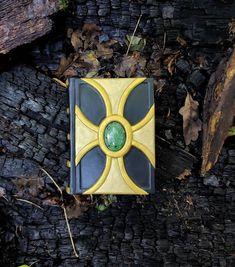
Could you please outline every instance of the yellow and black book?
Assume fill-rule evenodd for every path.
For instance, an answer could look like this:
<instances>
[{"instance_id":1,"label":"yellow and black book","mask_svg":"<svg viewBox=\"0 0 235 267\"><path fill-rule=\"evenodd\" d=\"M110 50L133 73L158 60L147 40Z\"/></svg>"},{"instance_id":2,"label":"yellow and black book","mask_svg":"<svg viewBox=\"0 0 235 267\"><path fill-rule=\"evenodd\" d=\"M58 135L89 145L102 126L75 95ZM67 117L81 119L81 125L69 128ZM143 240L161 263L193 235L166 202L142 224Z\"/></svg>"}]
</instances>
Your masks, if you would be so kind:
<instances>
[{"instance_id":1,"label":"yellow and black book","mask_svg":"<svg viewBox=\"0 0 235 267\"><path fill-rule=\"evenodd\" d=\"M111 79L99 78L95 79L87 78L81 79L71 78L69 82L70 108L70 183L69 187L72 194L125 194L146 195L154 192L155 186L154 180L155 158L155 114L154 103L153 80L145 78L115 78Z\"/></svg>"}]
</instances>

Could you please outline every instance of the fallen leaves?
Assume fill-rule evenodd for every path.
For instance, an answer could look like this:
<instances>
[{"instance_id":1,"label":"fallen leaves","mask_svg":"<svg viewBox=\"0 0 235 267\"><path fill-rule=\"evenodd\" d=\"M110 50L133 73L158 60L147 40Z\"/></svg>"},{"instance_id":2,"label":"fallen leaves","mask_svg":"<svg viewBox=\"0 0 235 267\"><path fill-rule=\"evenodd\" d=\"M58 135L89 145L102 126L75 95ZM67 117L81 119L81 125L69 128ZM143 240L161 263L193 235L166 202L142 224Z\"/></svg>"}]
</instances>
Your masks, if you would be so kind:
<instances>
[{"instance_id":1,"label":"fallen leaves","mask_svg":"<svg viewBox=\"0 0 235 267\"><path fill-rule=\"evenodd\" d=\"M132 53L130 56L122 55L118 53L115 56L113 46L118 42L112 38L111 40L107 34L102 34L100 27L92 23L90 24L84 24L82 30L67 29L67 38L69 38L73 51L67 56L62 56L58 69L54 72L55 78L59 79L63 85L66 79L70 77L89 77L87 78L96 77L141 77L145 76L146 59L142 57L140 53L144 48L146 44L146 39L139 37L127 35L124 41ZM107 68L108 64L114 64L114 68ZM124 45L119 43L119 48ZM100 74L100 70L102 70L102 74ZM107 64L105 66L101 64ZM105 71L106 67L108 71Z\"/></svg>"},{"instance_id":2,"label":"fallen leaves","mask_svg":"<svg viewBox=\"0 0 235 267\"><path fill-rule=\"evenodd\" d=\"M198 111L198 107L199 103L197 101L193 100L192 96L188 93L187 94L184 105L179 111L179 112L183 117L183 132L184 136L185 144L188 145L192 142L190 141L196 141L197 139L202 126L202 122L199 118Z\"/></svg>"},{"instance_id":3,"label":"fallen leaves","mask_svg":"<svg viewBox=\"0 0 235 267\"><path fill-rule=\"evenodd\" d=\"M77 31L73 31L71 35L71 43L73 47L76 52L83 47L83 39L82 35L80 31L76 30Z\"/></svg>"},{"instance_id":4,"label":"fallen leaves","mask_svg":"<svg viewBox=\"0 0 235 267\"><path fill-rule=\"evenodd\" d=\"M73 201L68 204L70 205L65 206L67 213L68 219L75 218L77 218L81 216L84 212L88 210L89 206L90 203L88 201L82 200L82 198L78 196L74 196L74 200Z\"/></svg>"},{"instance_id":5,"label":"fallen leaves","mask_svg":"<svg viewBox=\"0 0 235 267\"><path fill-rule=\"evenodd\" d=\"M114 70L114 71L118 77L139 77L144 76L144 73L146 64L146 60L142 57L141 56L139 52L135 52L131 55L133 56L123 56L119 64L118 63Z\"/></svg>"},{"instance_id":6,"label":"fallen leaves","mask_svg":"<svg viewBox=\"0 0 235 267\"><path fill-rule=\"evenodd\" d=\"M126 35L125 40L124 40L127 46L130 46L130 51L137 51L141 52L143 51L146 44L146 39L140 37L134 36Z\"/></svg>"},{"instance_id":7,"label":"fallen leaves","mask_svg":"<svg viewBox=\"0 0 235 267\"><path fill-rule=\"evenodd\" d=\"M84 24L82 30L78 30L67 29L67 36L69 39L74 51L67 56L61 56L60 64L57 70L54 74L58 79L66 80L69 77L77 76L80 77L91 77L98 76L98 73L101 68L100 64L99 59L109 59L113 57L113 49L110 47L117 42L114 40L110 40L108 36L101 36L101 28L95 24L91 23L92 24Z\"/></svg>"},{"instance_id":8,"label":"fallen leaves","mask_svg":"<svg viewBox=\"0 0 235 267\"><path fill-rule=\"evenodd\" d=\"M109 208L111 204L117 202L117 197L113 195L104 195L99 199L99 203L96 205L96 209L100 212L102 212Z\"/></svg>"},{"instance_id":9,"label":"fallen leaves","mask_svg":"<svg viewBox=\"0 0 235 267\"><path fill-rule=\"evenodd\" d=\"M191 170L189 169L185 169L181 174L176 177L176 179L181 180L183 180L187 178L187 177L191 175Z\"/></svg>"},{"instance_id":10,"label":"fallen leaves","mask_svg":"<svg viewBox=\"0 0 235 267\"><path fill-rule=\"evenodd\" d=\"M113 49L110 48L110 42L104 42L106 43L101 43L101 44L99 43L95 46L97 47L96 54L97 58L109 59L113 57Z\"/></svg>"},{"instance_id":11,"label":"fallen leaves","mask_svg":"<svg viewBox=\"0 0 235 267\"><path fill-rule=\"evenodd\" d=\"M120 63L115 67L114 72L120 77L131 77L135 72L137 68L137 62L135 58L131 56L123 56L123 57Z\"/></svg>"},{"instance_id":12,"label":"fallen leaves","mask_svg":"<svg viewBox=\"0 0 235 267\"><path fill-rule=\"evenodd\" d=\"M30 195L34 197L38 196L40 190L43 189L44 185L44 179L41 177L21 177L14 180L14 184L16 185L17 191L17 196L21 196L25 195L26 196L30 194Z\"/></svg>"}]
</instances>

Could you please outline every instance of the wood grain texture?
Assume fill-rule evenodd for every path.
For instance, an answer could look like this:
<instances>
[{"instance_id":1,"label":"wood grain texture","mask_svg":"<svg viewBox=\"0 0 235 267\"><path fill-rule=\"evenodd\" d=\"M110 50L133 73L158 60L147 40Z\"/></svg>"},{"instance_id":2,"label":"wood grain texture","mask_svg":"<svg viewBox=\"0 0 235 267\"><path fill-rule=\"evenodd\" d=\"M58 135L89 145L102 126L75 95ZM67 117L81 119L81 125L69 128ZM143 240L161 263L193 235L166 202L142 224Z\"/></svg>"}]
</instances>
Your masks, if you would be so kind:
<instances>
[{"instance_id":1,"label":"wood grain texture","mask_svg":"<svg viewBox=\"0 0 235 267\"><path fill-rule=\"evenodd\" d=\"M212 75L209 82L204 102L203 123L203 144L202 157L203 159L201 171L202 175L205 175L214 165L217 161L221 150L223 146L224 142L228 135L229 127L231 127L233 123L233 118L235 114L235 52L234 50L231 55L227 60L223 59L217 69Z\"/></svg>"},{"instance_id":2,"label":"wood grain texture","mask_svg":"<svg viewBox=\"0 0 235 267\"><path fill-rule=\"evenodd\" d=\"M0 3L0 54L5 54L16 47L24 44L29 43L38 38L44 35L50 31L52 27L52 21L50 18L50 16L59 10L59 1L53 0L23 0L19 1L15 0L1 0Z\"/></svg>"}]
</instances>

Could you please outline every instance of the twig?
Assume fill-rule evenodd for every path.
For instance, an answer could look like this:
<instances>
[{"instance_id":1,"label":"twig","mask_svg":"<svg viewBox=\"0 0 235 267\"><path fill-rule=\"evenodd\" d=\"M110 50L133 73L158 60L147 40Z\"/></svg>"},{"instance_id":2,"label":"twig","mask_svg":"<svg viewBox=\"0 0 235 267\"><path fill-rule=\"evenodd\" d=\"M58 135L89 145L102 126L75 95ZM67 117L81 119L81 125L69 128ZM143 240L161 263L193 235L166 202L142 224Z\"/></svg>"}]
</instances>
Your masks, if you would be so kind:
<instances>
[{"instance_id":1,"label":"twig","mask_svg":"<svg viewBox=\"0 0 235 267\"><path fill-rule=\"evenodd\" d=\"M33 205L42 210L44 210L42 207L28 200L20 198L16 198L16 200L27 203Z\"/></svg>"},{"instance_id":2,"label":"twig","mask_svg":"<svg viewBox=\"0 0 235 267\"><path fill-rule=\"evenodd\" d=\"M28 266L30 267L37 263L38 262L40 261L38 260L35 261Z\"/></svg>"},{"instance_id":3,"label":"twig","mask_svg":"<svg viewBox=\"0 0 235 267\"><path fill-rule=\"evenodd\" d=\"M55 82L63 87L68 88L68 85L60 80L61 79L53 78L51 79L55 81Z\"/></svg>"},{"instance_id":4,"label":"twig","mask_svg":"<svg viewBox=\"0 0 235 267\"><path fill-rule=\"evenodd\" d=\"M63 195L63 193L61 189L58 184L57 184L53 178L47 171L42 168L41 169L51 180L55 185L59 191L61 195L62 197Z\"/></svg>"},{"instance_id":5,"label":"twig","mask_svg":"<svg viewBox=\"0 0 235 267\"><path fill-rule=\"evenodd\" d=\"M65 218L68 231L71 243L75 256L78 258L79 256L76 250L75 244L74 243L72 234L69 223L66 209L62 204L61 208L62 208L64 212L64 216ZM57 188L61 195L61 196L63 200L63 193L61 189L57 183L55 181L52 176L50 176L48 172L42 168L40 169L50 178ZM74 197L75 199L75 196Z\"/></svg>"},{"instance_id":6,"label":"twig","mask_svg":"<svg viewBox=\"0 0 235 267\"><path fill-rule=\"evenodd\" d=\"M78 258L79 256L76 250L75 244L74 243L73 238L70 227L68 220L66 208L63 206L62 207L64 212L64 216L66 221L67 227L68 230L71 243L71 245L72 245L75 256Z\"/></svg>"},{"instance_id":7,"label":"twig","mask_svg":"<svg viewBox=\"0 0 235 267\"><path fill-rule=\"evenodd\" d=\"M165 50L166 40L166 35L167 37L166 32L164 32L164 36L163 45L163 52Z\"/></svg>"},{"instance_id":8,"label":"twig","mask_svg":"<svg viewBox=\"0 0 235 267\"><path fill-rule=\"evenodd\" d=\"M142 16L142 13L139 17L134 30L132 35L131 38L130 42L128 46L127 53L126 51L126 55L127 57L132 43L133 41L133 39L134 37L139 24Z\"/></svg>"}]
</instances>

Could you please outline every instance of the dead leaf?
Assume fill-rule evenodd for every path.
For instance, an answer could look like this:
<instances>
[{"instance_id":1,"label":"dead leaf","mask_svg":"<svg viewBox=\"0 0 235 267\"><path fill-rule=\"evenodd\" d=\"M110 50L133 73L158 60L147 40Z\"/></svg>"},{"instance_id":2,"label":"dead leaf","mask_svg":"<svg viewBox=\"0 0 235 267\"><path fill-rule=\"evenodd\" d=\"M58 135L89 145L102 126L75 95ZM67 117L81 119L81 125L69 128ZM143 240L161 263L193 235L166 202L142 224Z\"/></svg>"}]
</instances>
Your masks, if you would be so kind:
<instances>
[{"instance_id":1,"label":"dead leaf","mask_svg":"<svg viewBox=\"0 0 235 267\"><path fill-rule=\"evenodd\" d=\"M83 46L82 35L80 31L77 30L73 32L71 36L71 43L74 48L75 51L77 52L79 48L83 48Z\"/></svg>"},{"instance_id":2,"label":"dead leaf","mask_svg":"<svg viewBox=\"0 0 235 267\"><path fill-rule=\"evenodd\" d=\"M86 77L91 78L89 77L94 77L98 72L100 68L100 62L98 60L96 55L94 51L88 51L84 53L83 53L81 57L80 56L80 60L84 61L85 64L86 62L88 69L87 67L88 73L86 75Z\"/></svg>"},{"instance_id":3,"label":"dead leaf","mask_svg":"<svg viewBox=\"0 0 235 267\"><path fill-rule=\"evenodd\" d=\"M108 45L105 43L99 44L99 43L96 45L97 49L95 52L97 56L97 58L100 58L101 57L105 59L109 59L113 57L113 49L110 48L109 45Z\"/></svg>"},{"instance_id":4,"label":"dead leaf","mask_svg":"<svg viewBox=\"0 0 235 267\"><path fill-rule=\"evenodd\" d=\"M29 194L35 197L36 196L38 196L40 189L42 189L44 186L44 179L41 177L21 177L14 180L14 184L16 185L17 189L17 196L22 196L25 194Z\"/></svg>"},{"instance_id":5,"label":"dead leaf","mask_svg":"<svg viewBox=\"0 0 235 267\"><path fill-rule=\"evenodd\" d=\"M76 202L73 203L65 207L67 212L67 215L69 219L73 218L77 218L82 215L85 211L87 211L89 207L88 204L89 203L81 203L79 204Z\"/></svg>"},{"instance_id":6,"label":"dead leaf","mask_svg":"<svg viewBox=\"0 0 235 267\"><path fill-rule=\"evenodd\" d=\"M61 206L62 204L61 199L57 196L50 196L48 197L42 201L43 203L43 205L50 206Z\"/></svg>"},{"instance_id":7,"label":"dead leaf","mask_svg":"<svg viewBox=\"0 0 235 267\"><path fill-rule=\"evenodd\" d=\"M171 76L172 76L175 68L175 65L176 61L180 54L179 53L178 51L176 54L171 55L165 59L164 64L166 65L167 63L167 69Z\"/></svg>"},{"instance_id":8,"label":"dead leaf","mask_svg":"<svg viewBox=\"0 0 235 267\"><path fill-rule=\"evenodd\" d=\"M130 35L126 35L125 39L124 40L127 46L129 46L130 45L130 51L141 51L139 52L143 51L144 48L146 44L146 39L139 37ZM131 43L131 45L129 44Z\"/></svg>"},{"instance_id":9,"label":"dead leaf","mask_svg":"<svg viewBox=\"0 0 235 267\"><path fill-rule=\"evenodd\" d=\"M198 137L198 133L201 129L202 123L198 115L198 102L192 99L191 95L188 92L187 94L184 105L179 111L179 112L183 117L183 130L185 142L186 145L189 145L191 141L196 141Z\"/></svg>"},{"instance_id":10,"label":"dead leaf","mask_svg":"<svg viewBox=\"0 0 235 267\"><path fill-rule=\"evenodd\" d=\"M99 36L101 32L101 28L95 24L93 23L89 23L91 24L84 24L82 31L83 37L84 35L84 50L87 50L88 48L92 49L95 44L98 43L98 40L95 38Z\"/></svg>"},{"instance_id":11,"label":"dead leaf","mask_svg":"<svg viewBox=\"0 0 235 267\"><path fill-rule=\"evenodd\" d=\"M100 32L101 30L101 28L95 24L93 23L87 23L83 25L83 27L82 31L85 33L93 34L95 32Z\"/></svg>"},{"instance_id":12,"label":"dead leaf","mask_svg":"<svg viewBox=\"0 0 235 267\"><path fill-rule=\"evenodd\" d=\"M235 126L234 126L230 128L228 132L228 136L227 134L228 138L230 136L235 136Z\"/></svg>"},{"instance_id":13,"label":"dead leaf","mask_svg":"<svg viewBox=\"0 0 235 267\"><path fill-rule=\"evenodd\" d=\"M176 179L180 180L184 180L185 179L189 176L191 175L191 170L187 169L185 169L181 174L176 177Z\"/></svg>"},{"instance_id":14,"label":"dead leaf","mask_svg":"<svg viewBox=\"0 0 235 267\"><path fill-rule=\"evenodd\" d=\"M229 34L231 39L234 39L235 37L235 20L233 20L228 24L229 28Z\"/></svg>"},{"instance_id":15,"label":"dead leaf","mask_svg":"<svg viewBox=\"0 0 235 267\"><path fill-rule=\"evenodd\" d=\"M137 68L137 62L136 58L135 58L131 56L123 56L122 61L115 67L114 72L120 77L132 77L134 74Z\"/></svg>"},{"instance_id":16,"label":"dead leaf","mask_svg":"<svg viewBox=\"0 0 235 267\"><path fill-rule=\"evenodd\" d=\"M69 66L73 61L74 59L74 55L72 54L71 53L67 59L65 55L61 55L63 56L61 57L59 66L55 73L56 76L60 78Z\"/></svg>"},{"instance_id":17,"label":"dead leaf","mask_svg":"<svg viewBox=\"0 0 235 267\"><path fill-rule=\"evenodd\" d=\"M181 46L187 46L187 41L181 37L179 35L176 40Z\"/></svg>"}]
</instances>

